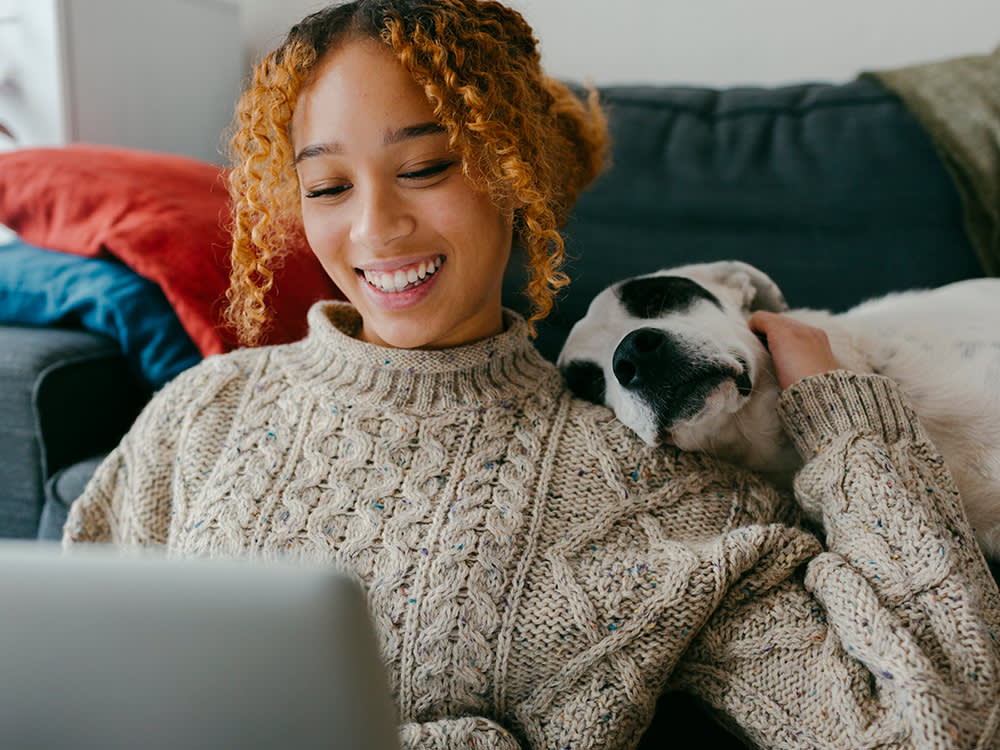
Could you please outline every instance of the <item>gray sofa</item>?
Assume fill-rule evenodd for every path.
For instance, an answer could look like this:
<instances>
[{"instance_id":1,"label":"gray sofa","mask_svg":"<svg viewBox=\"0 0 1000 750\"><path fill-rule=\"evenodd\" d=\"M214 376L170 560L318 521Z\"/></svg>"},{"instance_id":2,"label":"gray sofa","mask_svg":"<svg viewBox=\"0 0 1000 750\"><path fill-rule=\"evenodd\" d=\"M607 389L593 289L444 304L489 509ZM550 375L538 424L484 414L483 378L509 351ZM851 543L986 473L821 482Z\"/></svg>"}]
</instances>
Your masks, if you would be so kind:
<instances>
[{"instance_id":1,"label":"gray sofa","mask_svg":"<svg viewBox=\"0 0 1000 750\"><path fill-rule=\"evenodd\" d=\"M539 332L538 346L553 359L568 330L596 292L614 280L680 263L736 258L758 265L779 283L791 304L842 309L871 296L894 290L935 285L984 274L964 226L961 196L928 135L898 98L872 79L841 83L717 90L675 86L614 87L602 90L613 138L612 166L580 199L566 231L571 285ZM136 380L112 340L84 330L0 325L0 395L4 419L0 425L0 461L6 481L0 503L0 537L57 537L67 504L79 493L98 457L111 448L149 395ZM505 303L523 310L521 265L514 263L507 277Z\"/></svg>"},{"instance_id":2,"label":"gray sofa","mask_svg":"<svg viewBox=\"0 0 1000 750\"><path fill-rule=\"evenodd\" d=\"M781 285L790 304L842 309L871 296L894 290L937 285L983 274L983 268L964 228L962 197L927 133L897 97L870 78L835 84L813 84L774 88L712 90L677 86L607 88L601 92L609 113L613 143L612 166L579 201L566 232L573 283L539 331L538 346L553 360L567 331L595 293L614 280L681 263L737 258L760 266ZM68 505L78 495L102 455L112 447L150 394L133 377L114 341L85 330L0 325L0 460L5 480L0 505L0 536L58 538ZM703 719L685 698L667 695L644 743L649 746L680 733L719 748L739 743ZM506 282L506 304L521 310L523 272L513 263Z\"/></svg>"}]
</instances>

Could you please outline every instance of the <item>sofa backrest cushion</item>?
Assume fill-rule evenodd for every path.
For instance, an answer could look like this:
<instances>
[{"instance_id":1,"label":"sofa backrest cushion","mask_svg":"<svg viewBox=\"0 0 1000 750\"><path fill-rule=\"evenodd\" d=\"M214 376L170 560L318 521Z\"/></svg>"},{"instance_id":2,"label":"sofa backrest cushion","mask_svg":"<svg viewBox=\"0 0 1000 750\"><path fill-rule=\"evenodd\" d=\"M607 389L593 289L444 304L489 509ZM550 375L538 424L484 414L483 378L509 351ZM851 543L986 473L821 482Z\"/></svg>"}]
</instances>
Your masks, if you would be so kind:
<instances>
[{"instance_id":1,"label":"sofa backrest cushion","mask_svg":"<svg viewBox=\"0 0 1000 750\"><path fill-rule=\"evenodd\" d=\"M738 88L719 90L683 87L622 86L600 91L609 116L612 143L611 166L579 200L566 231L571 282L550 318L539 326L538 346L546 356L554 359L571 325L583 315L591 298L612 281L685 263L737 259L754 264L776 279L791 306L840 310L888 291L937 285L983 273L962 225L962 209L957 190L926 134L895 96L870 79L838 84L807 84L776 88ZM506 280L505 303L524 311L523 270L513 266Z\"/></svg>"}]
</instances>

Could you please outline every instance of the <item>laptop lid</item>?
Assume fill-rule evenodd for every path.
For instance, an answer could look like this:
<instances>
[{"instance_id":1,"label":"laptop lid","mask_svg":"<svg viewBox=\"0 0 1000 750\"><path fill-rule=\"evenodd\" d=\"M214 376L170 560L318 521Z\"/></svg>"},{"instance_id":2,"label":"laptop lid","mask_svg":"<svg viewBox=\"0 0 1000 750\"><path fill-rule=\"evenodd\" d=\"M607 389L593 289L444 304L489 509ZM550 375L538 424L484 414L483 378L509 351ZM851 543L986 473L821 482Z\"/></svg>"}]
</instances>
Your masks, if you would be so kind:
<instances>
[{"instance_id":1,"label":"laptop lid","mask_svg":"<svg viewBox=\"0 0 1000 750\"><path fill-rule=\"evenodd\" d=\"M87 748L243 748L363 748L375 750L398 748L397 722L361 587L346 575L328 567L301 564L206 560L168 560L155 554L127 555L105 547L66 554L44 543L0 542L0 748L63 750Z\"/></svg>"}]
</instances>

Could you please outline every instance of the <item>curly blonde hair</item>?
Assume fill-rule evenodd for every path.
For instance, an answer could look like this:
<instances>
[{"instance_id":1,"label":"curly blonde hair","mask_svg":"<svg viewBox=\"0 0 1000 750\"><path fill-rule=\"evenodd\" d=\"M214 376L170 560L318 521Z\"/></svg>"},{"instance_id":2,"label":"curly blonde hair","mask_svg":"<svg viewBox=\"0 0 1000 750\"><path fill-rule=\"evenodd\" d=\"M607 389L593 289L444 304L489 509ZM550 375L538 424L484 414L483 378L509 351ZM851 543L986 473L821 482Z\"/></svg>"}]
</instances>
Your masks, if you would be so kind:
<instances>
[{"instance_id":1,"label":"curly blonde hair","mask_svg":"<svg viewBox=\"0 0 1000 750\"><path fill-rule=\"evenodd\" d=\"M233 165L229 178L233 207L232 266L226 318L247 346L259 343L271 317L266 298L274 283L274 269L289 246L288 238L302 235L300 195L289 132L297 98L319 63L338 45L356 38L370 38L386 44L425 92L437 119L447 130L451 148L462 158L464 173L499 206L515 205L515 241L526 251L530 273L526 293L532 303L531 324L544 318L552 309L555 293L569 282L562 270L564 246L560 232L578 195L602 170L607 148L606 121L592 89L585 101L543 71L532 30L519 13L493 0L357 0L317 11L292 28L281 45L257 64L250 84L238 103L231 146Z\"/></svg>"}]
</instances>

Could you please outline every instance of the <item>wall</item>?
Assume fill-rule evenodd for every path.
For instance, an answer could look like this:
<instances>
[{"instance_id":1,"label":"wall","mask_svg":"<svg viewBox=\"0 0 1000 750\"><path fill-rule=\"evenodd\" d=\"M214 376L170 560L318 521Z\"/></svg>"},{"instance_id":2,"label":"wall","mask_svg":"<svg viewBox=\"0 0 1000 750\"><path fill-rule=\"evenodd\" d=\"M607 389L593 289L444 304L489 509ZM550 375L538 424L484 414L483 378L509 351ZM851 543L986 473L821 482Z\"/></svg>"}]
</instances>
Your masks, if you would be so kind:
<instances>
[{"instance_id":1,"label":"wall","mask_svg":"<svg viewBox=\"0 0 1000 750\"><path fill-rule=\"evenodd\" d=\"M234 5L216 0L17 0L0 0L0 151L20 146L56 145L72 141L109 144L183 154L212 161L220 160L220 133L229 125L245 69L242 58L245 42ZM150 18L156 17L152 33Z\"/></svg>"},{"instance_id":2,"label":"wall","mask_svg":"<svg viewBox=\"0 0 1000 750\"><path fill-rule=\"evenodd\" d=\"M995 0L847 0L810 2L806 0L507 0L524 13L542 41L543 60L553 75L576 80L591 79L597 83L644 82L688 83L721 86L737 84L775 84L803 80L845 80L860 71L991 51L1000 44L1000 3ZM243 8L243 26L250 56L257 57L279 41L286 28L308 12L326 5L322 0L238 0Z\"/></svg>"}]
</instances>

